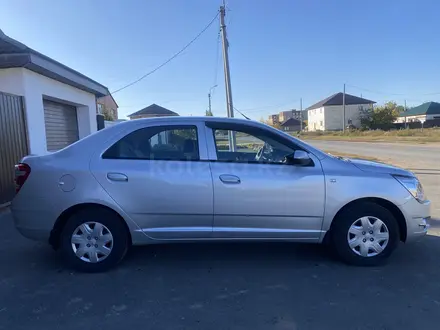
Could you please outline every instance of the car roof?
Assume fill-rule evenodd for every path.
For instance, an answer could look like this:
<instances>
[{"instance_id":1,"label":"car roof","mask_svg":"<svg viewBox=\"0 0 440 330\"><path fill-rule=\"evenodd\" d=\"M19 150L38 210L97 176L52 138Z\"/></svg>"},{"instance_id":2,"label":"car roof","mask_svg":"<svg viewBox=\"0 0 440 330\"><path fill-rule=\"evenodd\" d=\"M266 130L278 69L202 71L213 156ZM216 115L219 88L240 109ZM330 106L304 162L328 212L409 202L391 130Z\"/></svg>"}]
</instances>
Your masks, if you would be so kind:
<instances>
[{"instance_id":1,"label":"car roof","mask_svg":"<svg viewBox=\"0 0 440 330\"><path fill-rule=\"evenodd\" d=\"M157 117L136 119L122 122L99 131L84 138L65 148L64 150L68 151L69 149L73 151L77 149L85 154L83 146L85 144L96 144L98 145L105 144L108 139L116 134L120 134L122 132L128 132L144 125L149 126L162 123L173 125L173 123L181 124L183 122L194 123L207 122L228 123L232 123L256 127L267 129L276 134L284 136L287 134L268 125L252 120L233 118L220 117L202 116L167 116L163 117ZM308 144L289 135L290 138L296 141L296 144L311 152L320 159L321 159L327 156L324 152Z\"/></svg>"},{"instance_id":2,"label":"car roof","mask_svg":"<svg viewBox=\"0 0 440 330\"><path fill-rule=\"evenodd\" d=\"M244 124L250 124L265 125L261 123L253 120L242 119L238 118L219 117L207 116L163 116L161 117L156 117L135 119L127 121L122 122L121 124L128 125L137 125L142 122L150 123L157 122L163 122L163 121L172 123L173 122L179 122L186 121L190 122L199 121L204 121L209 122L207 121L224 122L230 122Z\"/></svg>"},{"instance_id":3,"label":"car roof","mask_svg":"<svg viewBox=\"0 0 440 330\"><path fill-rule=\"evenodd\" d=\"M177 123L188 122L188 123L201 122L233 123L256 127L265 128L277 134L286 135L286 133L278 130L266 124L253 120L236 118L205 116L166 116L162 117L157 117L136 119L123 122L112 126L107 129L103 130L104 131L108 130L108 134L111 134L110 130L124 129L130 129L130 127L137 127L143 124L150 125L157 123L161 123L165 122L171 125L175 122ZM312 146L305 142L295 138L289 135L289 137L295 140L297 144L316 155L320 159L321 159L327 156L324 152Z\"/></svg>"}]
</instances>

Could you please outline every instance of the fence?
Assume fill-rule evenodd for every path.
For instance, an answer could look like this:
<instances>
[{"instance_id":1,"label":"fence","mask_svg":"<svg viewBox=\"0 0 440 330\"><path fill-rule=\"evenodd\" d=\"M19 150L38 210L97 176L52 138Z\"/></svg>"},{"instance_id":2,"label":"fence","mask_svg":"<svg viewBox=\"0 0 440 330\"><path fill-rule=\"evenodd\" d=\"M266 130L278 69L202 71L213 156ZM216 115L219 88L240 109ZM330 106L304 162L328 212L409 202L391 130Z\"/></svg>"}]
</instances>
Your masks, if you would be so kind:
<instances>
[{"instance_id":1,"label":"fence","mask_svg":"<svg viewBox=\"0 0 440 330\"><path fill-rule=\"evenodd\" d=\"M393 125L395 126L394 128L398 129L407 128L414 129L418 128L422 128L422 123L418 121L414 121L416 122L407 122L405 126L405 123L397 123ZM426 120L423 124L423 128L429 128L440 127L440 119L429 119L431 120Z\"/></svg>"},{"instance_id":2,"label":"fence","mask_svg":"<svg viewBox=\"0 0 440 330\"><path fill-rule=\"evenodd\" d=\"M26 132L26 126L24 114L23 100L22 97L0 92L0 205L5 203L11 201L15 194L14 173L14 165L23 157L28 154L28 146Z\"/></svg>"}]
</instances>

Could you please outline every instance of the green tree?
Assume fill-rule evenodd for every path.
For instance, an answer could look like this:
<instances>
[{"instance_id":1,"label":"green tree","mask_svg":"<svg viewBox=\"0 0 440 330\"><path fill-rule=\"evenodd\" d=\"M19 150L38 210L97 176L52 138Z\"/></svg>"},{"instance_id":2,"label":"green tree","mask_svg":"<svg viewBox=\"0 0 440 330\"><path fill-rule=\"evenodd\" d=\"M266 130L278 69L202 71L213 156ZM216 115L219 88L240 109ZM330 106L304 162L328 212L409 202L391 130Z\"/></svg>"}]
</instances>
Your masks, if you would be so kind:
<instances>
[{"instance_id":1,"label":"green tree","mask_svg":"<svg viewBox=\"0 0 440 330\"><path fill-rule=\"evenodd\" d=\"M280 123L277 122L273 123L272 123L268 120L263 119L265 118L260 118L260 122L268 125L277 129L281 129L281 127Z\"/></svg>"},{"instance_id":2,"label":"green tree","mask_svg":"<svg viewBox=\"0 0 440 330\"><path fill-rule=\"evenodd\" d=\"M111 110L108 109L104 107L102 107L102 113L104 117L104 120L109 121L114 121L113 115L111 111Z\"/></svg>"},{"instance_id":3,"label":"green tree","mask_svg":"<svg viewBox=\"0 0 440 330\"><path fill-rule=\"evenodd\" d=\"M213 114L211 110L206 110L205 112L205 116L213 116Z\"/></svg>"},{"instance_id":4,"label":"green tree","mask_svg":"<svg viewBox=\"0 0 440 330\"><path fill-rule=\"evenodd\" d=\"M388 102L383 105L375 107L374 109L368 108L369 109L361 108L360 113L361 127L364 129L387 129L391 128L402 108L402 107L397 105L395 102Z\"/></svg>"}]
</instances>

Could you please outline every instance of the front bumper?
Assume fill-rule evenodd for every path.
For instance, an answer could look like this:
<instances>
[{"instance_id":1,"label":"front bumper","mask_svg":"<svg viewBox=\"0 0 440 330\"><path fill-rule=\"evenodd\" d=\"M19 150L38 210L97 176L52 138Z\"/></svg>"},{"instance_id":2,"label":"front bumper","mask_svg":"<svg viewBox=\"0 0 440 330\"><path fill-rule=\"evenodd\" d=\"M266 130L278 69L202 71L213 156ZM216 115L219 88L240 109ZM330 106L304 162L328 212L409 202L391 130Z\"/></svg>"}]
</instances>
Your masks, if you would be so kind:
<instances>
[{"instance_id":1,"label":"front bumper","mask_svg":"<svg viewBox=\"0 0 440 330\"><path fill-rule=\"evenodd\" d=\"M430 201L425 201L424 203L420 203L413 198L406 203L402 205L402 210L405 216L407 229L406 242L410 242L415 240L418 238L426 235L430 226L429 223L431 217L430 214L430 208L431 204Z\"/></svg>"}]
</instances>

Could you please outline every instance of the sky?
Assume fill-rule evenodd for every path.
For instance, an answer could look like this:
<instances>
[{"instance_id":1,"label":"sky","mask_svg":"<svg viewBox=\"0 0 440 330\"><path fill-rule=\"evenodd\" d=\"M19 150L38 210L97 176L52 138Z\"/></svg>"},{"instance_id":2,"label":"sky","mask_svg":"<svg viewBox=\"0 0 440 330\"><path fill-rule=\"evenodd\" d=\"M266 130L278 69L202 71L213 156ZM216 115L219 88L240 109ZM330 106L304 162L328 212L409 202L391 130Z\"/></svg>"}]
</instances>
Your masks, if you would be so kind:
<instances>
[{"instance_id":1,"label":"sky","mask_svg":"<svg viewBox=\"0 0 440 330\"><path fill-rule=\"evenodd\" d=\"M381 104L393 100L402 104L407 99L407 106L414 106L426 101L440 101L440 44L438 16L440 1L366 0L227 0L226 20L229 43L231 82L234 106L253 119L267 118L269 114L300 107L301 97L305 108L334 93L341 92L345 83L347 93L368 98ZM221 0L0 0L0 28L5 34L101 83L113 91L135 80L164 62L188 43L217 15ZM161 105L182 115L203 115L208 106L208 93L213 85L212 109L215 116L226 116L226 104L218 18L206 32L179 56L159 70L133 86L114 94L121 118L153 103Z\"/></svg>"}]
</instances>

